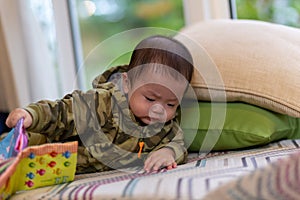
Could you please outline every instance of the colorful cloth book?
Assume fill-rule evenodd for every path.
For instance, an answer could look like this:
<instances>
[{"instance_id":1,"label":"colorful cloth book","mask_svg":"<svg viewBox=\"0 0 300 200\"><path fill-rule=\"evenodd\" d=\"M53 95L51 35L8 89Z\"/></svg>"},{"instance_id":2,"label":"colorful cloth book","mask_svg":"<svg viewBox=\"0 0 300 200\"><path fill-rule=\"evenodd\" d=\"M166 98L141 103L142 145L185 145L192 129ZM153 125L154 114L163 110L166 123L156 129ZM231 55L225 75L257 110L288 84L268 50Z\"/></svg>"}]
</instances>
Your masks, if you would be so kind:
<instances>
[{"instance_id":1,"label":"colorful cloth book","mask_svg":"<svg viewBox=\"0 0 300 200\"><path fill-rule=\"evenodd\" d=\"M24 120L22 117L17 123L16 127L11 130L8 134L0 143L0 161L2 160L9 159L9 158L17 156L18 152L22 151L23 149L27 147L28 142L28 138L25 130L23 125L24 121Z\"/></svg>"},{"instance_id":2,"label":"colorful cloth book","mask_svg":"<svg viewBox=\"0 0 300 200\"><path fill-rule=\"evenodd\" d=\"M0 165L0 199L7 199L18 191L29 190L40 187L64 183L69 182L74 180L76 168L78 142L58 143L52 143L34 146L27 146L27 135L23 126L23 120L20 120L15 128L11 130L7 136L0 142L0 152L1 156Z\"/></svg>"}]
</instances>

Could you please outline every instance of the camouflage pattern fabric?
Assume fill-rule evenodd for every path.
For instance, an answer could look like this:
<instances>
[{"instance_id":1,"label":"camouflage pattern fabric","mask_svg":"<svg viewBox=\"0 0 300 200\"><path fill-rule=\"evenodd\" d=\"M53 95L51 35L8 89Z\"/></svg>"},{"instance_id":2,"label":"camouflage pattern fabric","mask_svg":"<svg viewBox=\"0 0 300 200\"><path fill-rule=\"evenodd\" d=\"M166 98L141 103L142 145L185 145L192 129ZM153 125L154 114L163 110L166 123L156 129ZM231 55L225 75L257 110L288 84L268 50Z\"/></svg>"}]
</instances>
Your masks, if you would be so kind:
<instances>
[{"instance_id":1,"label":"camouflage pattern fabric","mask_svg":"<svg viewBox=\"0 0 300 200\"><path fill-rule=\"evenodd\" d=\"M63 142L76 140L79 141L78 154L77 173L85 173L115 169L139 165L142 166L149 153L157 150L163 147L167 147L174 150L176 157L176 162L180 164L185 162L187 154L186 148L184 147L183 132L175 119L165 123L156 123L151 125L143 126L137 121L129 109L127 99L122 91L121 82L119 78L118 73L126 71L126 66L112 68L96 78L93 82L94 89L84 92L77 90L72 93L67 95L62 99L54 101L43 100L32 104L25 108L33 116L33 124L28 129L30 137L29 144L32 145L44 140L37 136L45 137L48 142ZM139 147L138 141L143 140L145 144L141 158L138 158ZM116 75L111 81L111 75ZM111 82L106 82L110 79Z\"/></svg>"}]
</instances>

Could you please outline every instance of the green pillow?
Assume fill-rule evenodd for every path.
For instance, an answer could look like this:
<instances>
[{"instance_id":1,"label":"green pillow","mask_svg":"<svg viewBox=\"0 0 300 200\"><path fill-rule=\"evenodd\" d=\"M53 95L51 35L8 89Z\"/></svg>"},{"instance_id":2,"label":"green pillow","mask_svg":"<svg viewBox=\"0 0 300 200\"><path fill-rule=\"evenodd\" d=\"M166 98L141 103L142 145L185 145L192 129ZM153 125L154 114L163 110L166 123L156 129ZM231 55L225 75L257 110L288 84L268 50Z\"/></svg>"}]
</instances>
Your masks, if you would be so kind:
<instances>
[{"instance_id":1,"label":"green pillow","mask_svg":"<svg viewBox=\"0 0 300 200\"><path fill-rule=\"evenodd\" d=\"M275 141L283 139L293 139L300 138L299 122L300 118L296 118L286 115L274 112L249 104L236 102L232 103L220 103L198 102L199 109L200 113L198 123L195 123L195 116L192 114L186 114L181 120L181 126L185 135L185 143L190 152L194 152L216 150L230 150L262 145ZM198 109L194 107L185 107L185 113L191 113Z\"/></svg>"}]
</instances>

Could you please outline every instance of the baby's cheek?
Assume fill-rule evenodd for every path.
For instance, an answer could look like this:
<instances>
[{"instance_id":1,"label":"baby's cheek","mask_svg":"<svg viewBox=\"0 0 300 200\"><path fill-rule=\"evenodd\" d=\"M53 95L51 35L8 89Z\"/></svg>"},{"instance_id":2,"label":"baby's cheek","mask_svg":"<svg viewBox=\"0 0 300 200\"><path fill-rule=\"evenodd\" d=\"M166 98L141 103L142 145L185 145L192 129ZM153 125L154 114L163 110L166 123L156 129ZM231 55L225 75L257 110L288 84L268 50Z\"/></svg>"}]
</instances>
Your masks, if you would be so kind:
<instances>
[{"instance_id":1,"label":"baby's cheek","mask_svg":"<svg viewBox=\"0 0 300 200\"><path fill-rule=\"evenodd\" d=\"M137 105L135 109L138 116L144 116L142 117L148 116L150 111L150 107L148 103L141 103Z\"/></svg>"},{"instance_id":2,"label":"baby's cheek","mask_svg":"<svg viewBox=\"0 0 300 200\"><path fill-rule=\"evenodd\" d=\"M176 112L169 112L171 113L167 113L167 121L171 120L171 119L175 118L175 116Z\"/></svg>"}]
</instances>

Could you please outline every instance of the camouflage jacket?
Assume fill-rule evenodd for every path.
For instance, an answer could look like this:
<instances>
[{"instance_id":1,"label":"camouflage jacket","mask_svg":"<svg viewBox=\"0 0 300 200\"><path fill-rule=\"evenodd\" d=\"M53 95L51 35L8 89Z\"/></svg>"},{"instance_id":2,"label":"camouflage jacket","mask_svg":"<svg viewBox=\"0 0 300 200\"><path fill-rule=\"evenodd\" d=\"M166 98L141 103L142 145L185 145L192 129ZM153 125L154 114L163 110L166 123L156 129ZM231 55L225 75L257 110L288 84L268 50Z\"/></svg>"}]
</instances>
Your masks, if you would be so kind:
<instances>
[{"instance_id":1,"label":"camouflage jacket","mask_svg":"<svg viewBox=\"0 0 300 200\"><path fill-rule=\"evenodd\" d=\"M163 147L167 147L174 150L178 164L185 162L187 152L184 146L183 133L175 119L163 124L158 123L145 126L141 126L135 119L128 107L127 99L120 86L121 82L118 75L122 72L126 71L126 66L119 66L108 70L96 78L93 82L93 89L86 92L77 90L59 100L53 101L44 100L28 105L25 109L33 116L33 122L27 131L41 134L47 138L47 142L54 142L79 141L77 168L77 173L83 173L100 171L142 165L148 154ZM140 140L144 141L141 157L138 158L139 145L138 144ZM33 136L29 144L36 144Z\"/></svg>"}]
</instances>

